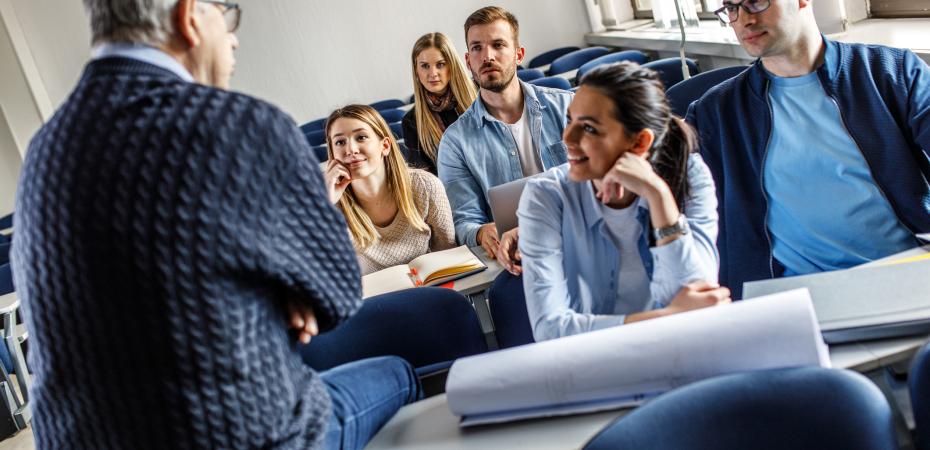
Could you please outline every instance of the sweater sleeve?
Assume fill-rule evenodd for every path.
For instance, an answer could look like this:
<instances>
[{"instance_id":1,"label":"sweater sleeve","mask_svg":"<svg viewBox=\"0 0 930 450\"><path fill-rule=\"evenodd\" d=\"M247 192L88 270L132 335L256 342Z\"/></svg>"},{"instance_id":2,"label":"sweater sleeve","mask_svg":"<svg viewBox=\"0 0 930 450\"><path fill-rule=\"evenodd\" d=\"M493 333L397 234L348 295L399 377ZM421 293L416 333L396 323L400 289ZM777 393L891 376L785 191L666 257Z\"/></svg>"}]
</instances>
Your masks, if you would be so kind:
<instances>
[{"instance_id":1,"label":"sweater sleeve","mask_svg":"<svg viewBox=\"0 0 930 450\"><path fill-rule=\"evenodd\" d=\"M425 171L413 171L412 176L419 180L417 188L422 191L417 195L422 195L427 210L424 219L431 230L431 234L429 246L430 251L439 251L455 247L455 236L451 208L443 186L437 177Z\"/></svg>"},{"instance_id":2,"label":"sweater sleeve","mask_svg":"<svg viewBox=\"0 0 930 450\"><path fill-rule=\"evenodd\" d=\"M344 218L328 200L316 157L292 121L279 112L277 117L265 122L264 126L268 129L267 151L274 155L282 180L273 184L278 201L264 202L257 213L263 217L258 223L265 223L255 237L258 242L255 248L261 255L262 272L284 285L287 291L287 298L305 302L313 308L321 331L331 329L349 317L360 306L361 292L359 267ZM259 185L256 189L267 188Z\"/></svg>"},{"instance_id":3,"label":"sweater sleeve","mask_svg":"<svg viewBox=\"0 0 930 450\"><path fill-rule=\"evenodd\" d=\"M904 63L901 68L908 82L909 93L908 98L908 124L919 147L924 151L925 155L930 159L930 67L911 51L907 49L904 53Z\"/></svg>"}]
</instances>

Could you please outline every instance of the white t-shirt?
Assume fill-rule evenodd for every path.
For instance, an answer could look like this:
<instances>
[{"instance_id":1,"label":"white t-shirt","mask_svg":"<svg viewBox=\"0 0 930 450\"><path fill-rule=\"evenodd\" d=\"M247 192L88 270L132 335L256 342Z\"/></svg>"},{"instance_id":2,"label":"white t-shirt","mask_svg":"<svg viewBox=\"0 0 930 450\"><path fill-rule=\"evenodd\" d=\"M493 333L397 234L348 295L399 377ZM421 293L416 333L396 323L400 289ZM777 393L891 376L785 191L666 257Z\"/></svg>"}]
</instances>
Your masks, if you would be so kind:
<instances>
[{"instance_id":1,"label":"white t-shirt","mask_svg":"<svg viewBox=\"0 0 930 450\"><path fill-rule=\"evenodd\" d=\"M643 232L642 227L637 218L637 201L630 206L622 209L614 209L605 205L601 205L603 217L609 233L620 253L620 261L617 286L617 299L614 310L614 314L629 314L644 311L650 298L650 281L646 273L638 247Z\"/></svg>"},{"instance_id":2,"label":"white t-shirt","mask_svg":"<svg viewBox=\"0 0 930 450\"><path fill-rule=\"evenodd\" d=\"M543 172L543 167L538 152L534 145L529 120L527 120L526 105L519 120L513 124L506 124L511 133L516 144L519 157L524 176L530 176Z\"/></svg>"}]
</instances>

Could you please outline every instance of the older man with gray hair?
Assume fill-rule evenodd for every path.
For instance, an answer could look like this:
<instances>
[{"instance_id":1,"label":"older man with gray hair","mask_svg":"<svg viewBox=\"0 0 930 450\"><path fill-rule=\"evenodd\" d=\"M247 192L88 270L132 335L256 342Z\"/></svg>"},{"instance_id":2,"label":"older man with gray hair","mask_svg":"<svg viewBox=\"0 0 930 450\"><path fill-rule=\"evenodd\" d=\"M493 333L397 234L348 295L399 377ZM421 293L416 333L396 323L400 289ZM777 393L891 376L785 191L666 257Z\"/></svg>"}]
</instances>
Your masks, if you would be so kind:
<instances>
[{"instance_id":1,"label":"older man with gray hair","mask_svg":"<svg viewBox=\"0 0 930 450\"><path fill-rule=\"evenodd\" d=\"M95 51L74 91L31 141L17 195L16 232L12 254L16 284L30 332L35 437L39 448L360 448L402 405L419 397L419 385L407 362L394 357L360 361L317 374L303 364L296 351L295 337L302 341L345 320L360 306L359 270L343 217L329 204L314 155L289 117L268 103L226 90L233 67L240 10L234 3L203 0L84 0L93 31Z\"/></svg>"}]
</instances>

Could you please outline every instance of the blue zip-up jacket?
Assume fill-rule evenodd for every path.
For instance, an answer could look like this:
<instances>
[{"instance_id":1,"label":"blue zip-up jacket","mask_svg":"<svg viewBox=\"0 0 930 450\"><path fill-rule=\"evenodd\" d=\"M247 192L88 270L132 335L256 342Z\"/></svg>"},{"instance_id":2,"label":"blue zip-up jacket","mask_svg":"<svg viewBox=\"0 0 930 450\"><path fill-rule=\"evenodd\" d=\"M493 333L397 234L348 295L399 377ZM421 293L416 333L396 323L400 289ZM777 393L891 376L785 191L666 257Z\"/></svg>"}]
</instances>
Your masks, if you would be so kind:
<instances>
[{"instance_id":1,"label":"blue zip-up jacket","mask_svg":"<svg viewBox=\"0 0 930 450\"><path fill-rule=\"evenodd\" d=\"M930 231L930 78L930 68L911 51L883 46L841 43L824 38L826 47L823 64L816 71L825 92L837 105L844 125L861 152L879 189L887 199L901 222L914 234ZM772 256L772 246L766 223L768 205L763 186L764 160L772 130L772 112L768 95L769 81L758 59L745 71L713 88L690 106L686 119L699 131L701 152L713 175L717 190L720 216L718 246L721 258L720 283L731 288L735 298L740 298L743 282L780 276L784 269ZM855 217L836 217L838 227ZM816 181L812 179L811 188L816 190Z\"/></svg>"}]
</instances>

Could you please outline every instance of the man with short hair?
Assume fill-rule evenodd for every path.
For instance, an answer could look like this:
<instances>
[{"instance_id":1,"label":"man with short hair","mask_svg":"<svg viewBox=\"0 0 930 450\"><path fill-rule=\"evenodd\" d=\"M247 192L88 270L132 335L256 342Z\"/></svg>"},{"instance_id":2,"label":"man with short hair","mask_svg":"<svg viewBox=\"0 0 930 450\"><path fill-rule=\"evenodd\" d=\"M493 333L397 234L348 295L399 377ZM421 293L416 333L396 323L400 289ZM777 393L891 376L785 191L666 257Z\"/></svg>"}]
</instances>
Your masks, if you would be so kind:
<instances>
[{"instance_id":1,"label":"man with short hair","mask_svg":"<svg viewBox=\"0 0 930 450\"><path fill-rule=\"evenodd\" d=\"M467 49L465 60L479 87L479 97L443 135L438 152L438 174L444 184L452 206L457 240L469 246L481 245L490 256L496 256L509 272L520 274L516 249L517 229L512 230L498 240L495 224L491 220L487 191L492 187L538 173L566 162L566 152L561 136L565 125L567 108L572 98L571 92L523 83L515 76L518 65L523 61L525 50L519 43L519 26L517 20L510 12L498 7L484 7L472 13L464 23Z\"/></svg>"},{"instance_id":2,"label":"man with short hair","mask_svg":"<svg viewBox=\"0 0 930 450\"><path fill-rule=\"evenodd\" d=\"M207 0L84 0L91 24L96 53L70 96L31 141L17 194L13 256L16 281L30 335L30 362L37 379L30 392L37 448L360 448L402 405L419 397L418 381L407 363L394 357L360 361L317 374L302 362L288 328L300 342L347 319L360 305L359 269L342 215L329 203L315 157L291 118L270 104L228 90L240 13L236 4Z\"/></svg>"},{"instance_id":3,"label":"man with short hair","mask_svg":"<svg viewBox=\"0 0 930 450\"><path fill-rule=\"evenodd\" d=\"M720 278L739 297L745 281L842 269L871 261L919 245L914 234L930 231L930 161L930 68L909 50L832 41L821 35L814 19L811 0L727 0L717 13L723 21L731 24L743 48L758 60L744 72L709 91L689 108L688 121L698 128L702 154L712 172L718 190L720 225L718 244L722 260Z\"/></svg>"}]
</instances>

